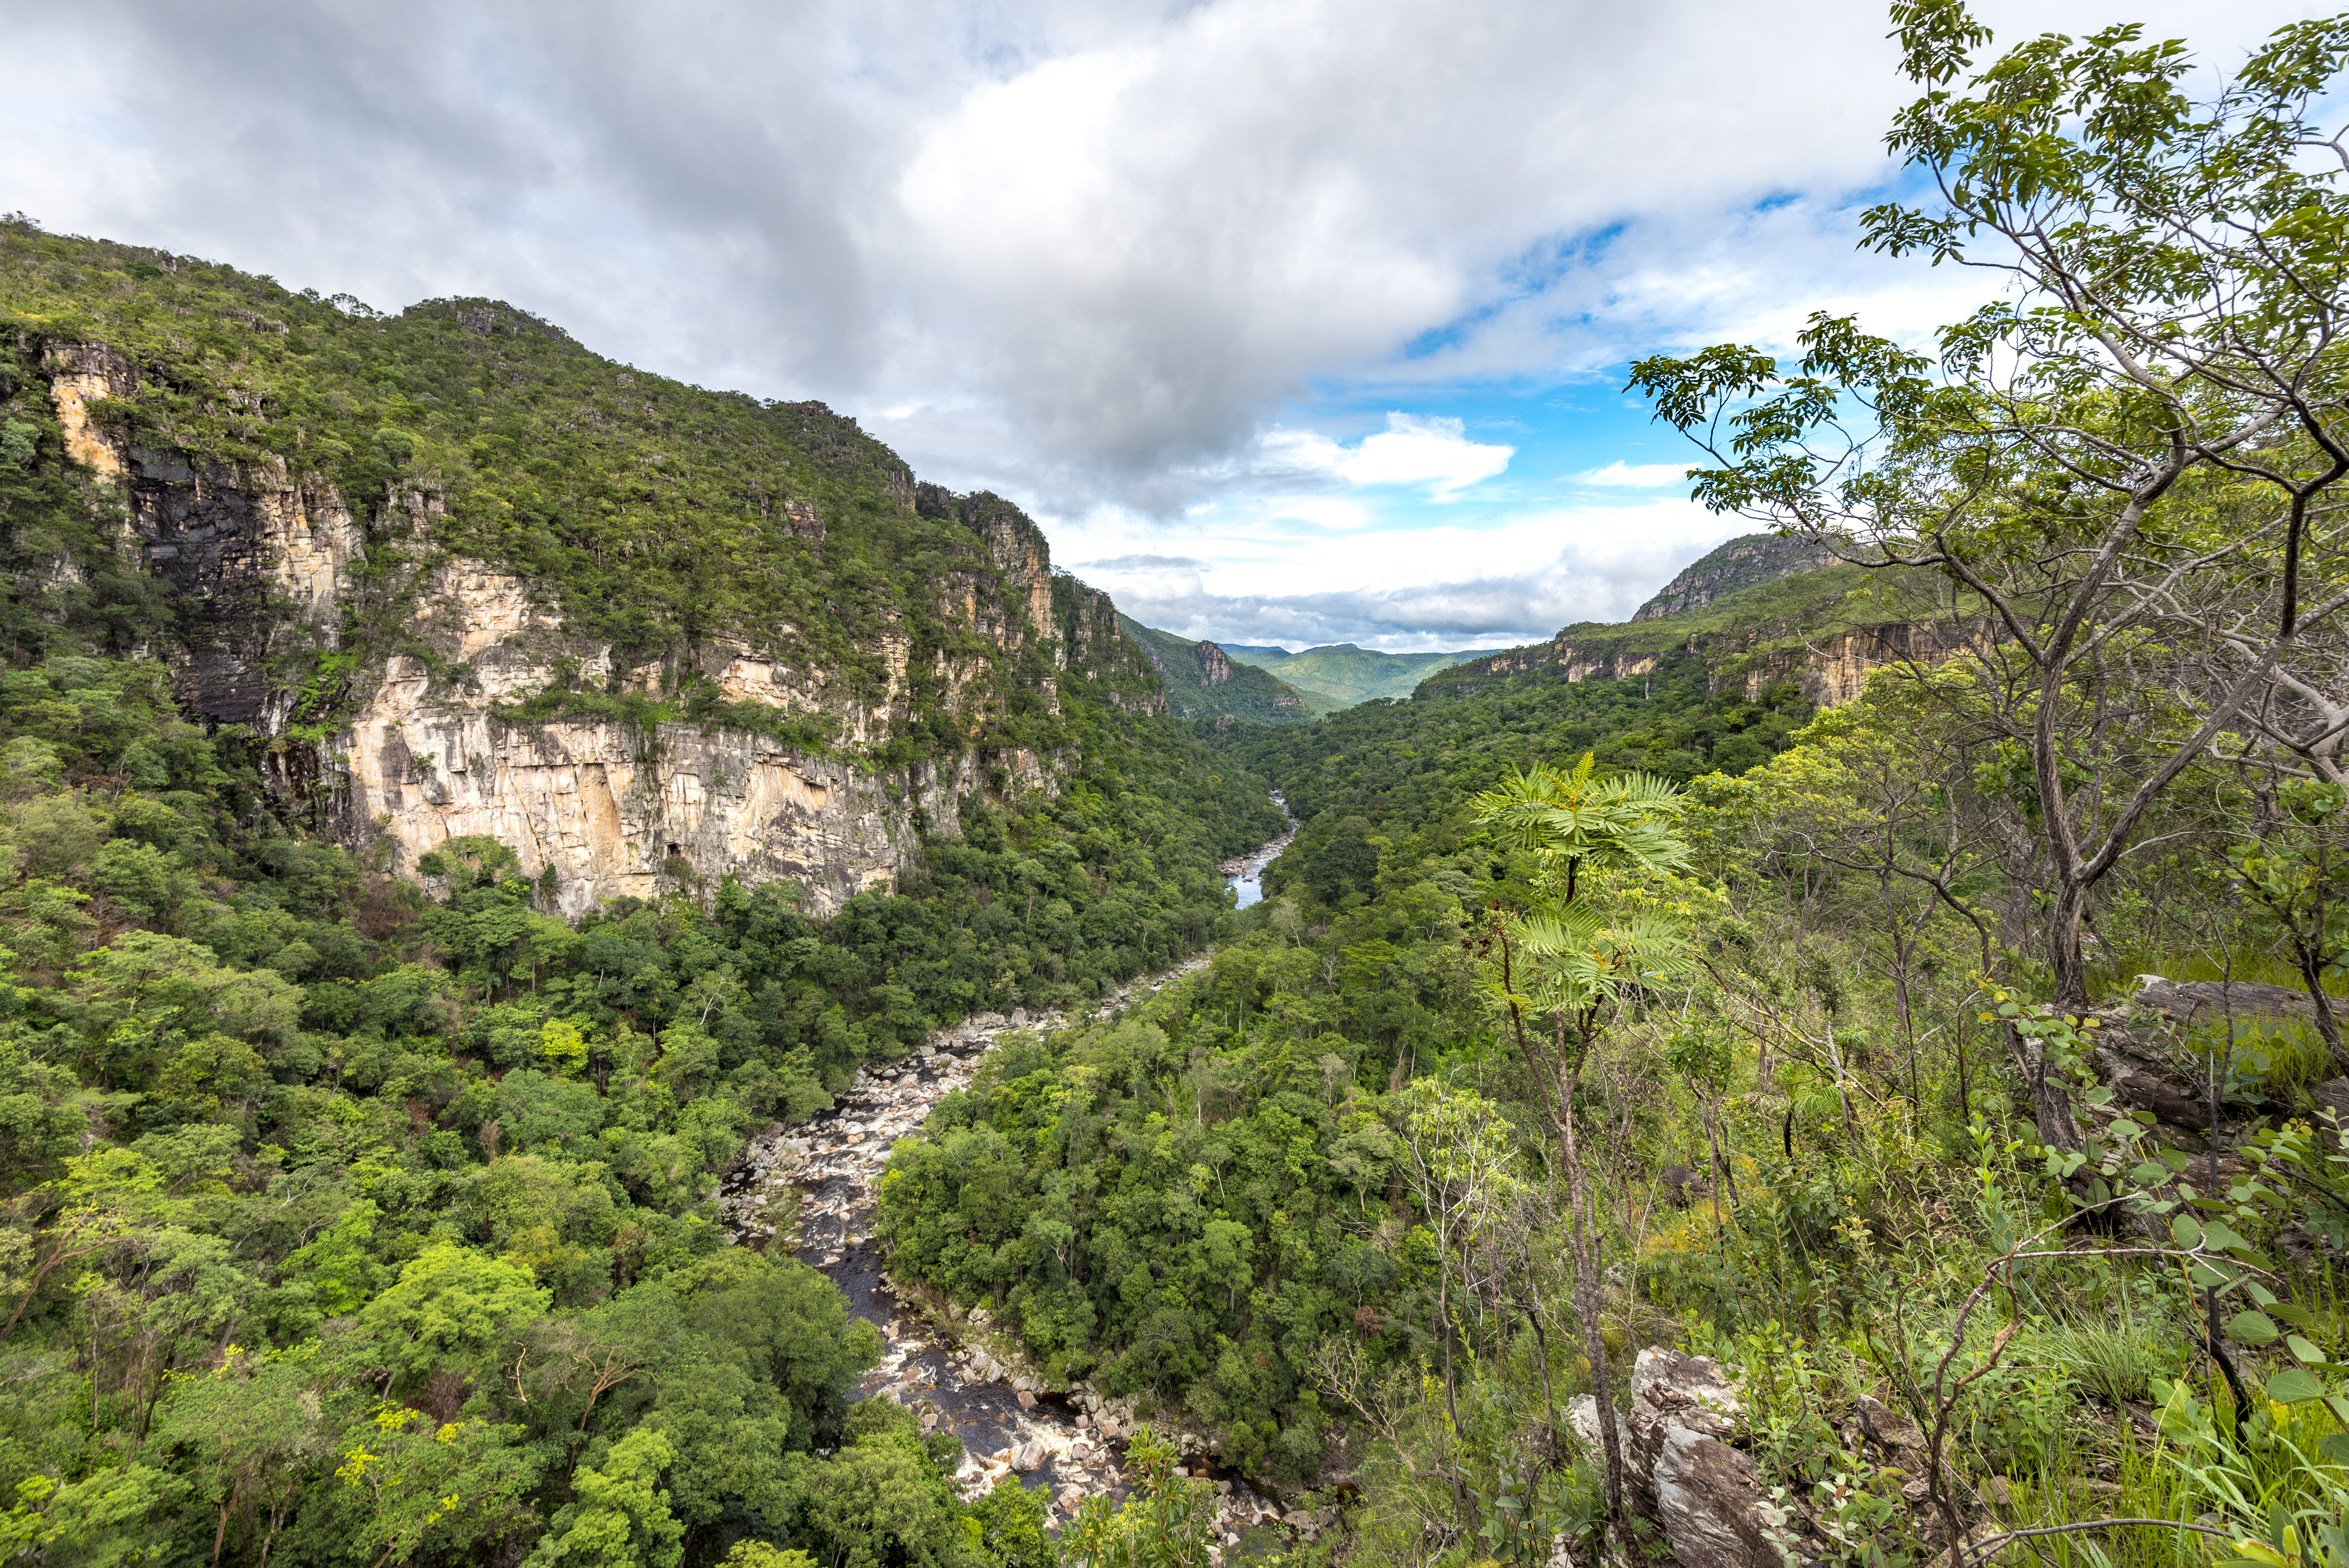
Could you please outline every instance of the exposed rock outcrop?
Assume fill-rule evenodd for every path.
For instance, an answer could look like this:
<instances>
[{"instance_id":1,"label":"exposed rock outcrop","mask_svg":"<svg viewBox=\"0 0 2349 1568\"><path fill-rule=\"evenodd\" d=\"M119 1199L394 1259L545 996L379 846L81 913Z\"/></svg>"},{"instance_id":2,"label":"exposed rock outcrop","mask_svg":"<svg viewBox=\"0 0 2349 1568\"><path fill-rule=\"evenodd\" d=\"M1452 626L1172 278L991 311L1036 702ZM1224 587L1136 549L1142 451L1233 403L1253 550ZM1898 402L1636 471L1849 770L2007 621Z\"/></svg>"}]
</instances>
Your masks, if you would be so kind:
<instances>
[{"instance_id":1,"label":"exposed rock outcrop","mask_svg":"<svg viewBox=\"0 0 2349 1568\"><path fill-rule=\"evenodd\" d=\"M1422 696L1470 695L1490 678L1548 671L1570 683L1594 679L1627 680L1654 674L1670 656L1686 653L1704 660L1709 693L1736 691L1754 701L1771 686L1792 680L1815 707L1833 707L1860 696L1873 670L1902 663L1928 668L1989 645L1990 627L1977 620L1896 622L1854 627L1787 644L1777 628L1696 634L1673 646L1658 647L1656 631L1581 626L1564 629L1553 640L1468 662L1429 681Z\"/></svg>"},{"instance_id":2,"label":"exposed rock outcrop","mask_svg":"<svg viewBox=\"0 0 2349 1568\"><path fill-rule=\"evenodd\" d=\"M977 741L1022 685L1056 715L1069 671L1099 685L1103 698L1139 712L1164 712L1164 692L1104 594L1054 572L1041 531L1009 501L920 487L895 454L821 404L771 405L765 412L832 468L860 476L895 503L959 521L971 536L931 580L936 620L952 629L919 657L903 612L885 606L861 653L878 680L817 663L787 624L769 628L774 647L715 635L622 668L614 645L575 634L551 592L482 562L437 552L440 498L423 485L397 486L365 526L332 484L271 461L237 468L129 445L106 406L140 393L137 366L101 344L51 346L44 363L67 448L99 495L119 505L123 535L181 602L179 645L165 651L181 702L207 720L284 738L319 654L336 649L353 616L398 625L399 652L373 654L333 697L343 727L324 746L278 741L272 777L305 793L350 842L388 842L402 872L453 836L491 835L515 848L533 878L551 872L554 903L574 915L608 898L739 878L801 884L816 913L894 880L924 835L953 836L966 797L1059 789L1059 761L1029 749ZM973 745L884 772L863 759L906 724L918 700L968 727ZM623 716L692 680L720 691L742 722L640 724ZM825 524L814 502L759 492L747 498L771 521L822 547ZM456 320L467 334L560 333L523 312L464 306ZM773 736L829 734L829 747ZM598 700L547 700L569 690Z\"/></svg>"},{"instance_id":3,"label":"exposed rock outcrop","mask_svg":"<svg viewBox=\"0 0 2349 1568\"><path fill-rule=\"evenodd\" d=\"M1837 558L1826 547L1767 532L1732 539L1689 565L1632 614L1633 622L1655 619L1700 609L1720 597L1744 588L1836 564Z\"/></svg>"}]
</instances>

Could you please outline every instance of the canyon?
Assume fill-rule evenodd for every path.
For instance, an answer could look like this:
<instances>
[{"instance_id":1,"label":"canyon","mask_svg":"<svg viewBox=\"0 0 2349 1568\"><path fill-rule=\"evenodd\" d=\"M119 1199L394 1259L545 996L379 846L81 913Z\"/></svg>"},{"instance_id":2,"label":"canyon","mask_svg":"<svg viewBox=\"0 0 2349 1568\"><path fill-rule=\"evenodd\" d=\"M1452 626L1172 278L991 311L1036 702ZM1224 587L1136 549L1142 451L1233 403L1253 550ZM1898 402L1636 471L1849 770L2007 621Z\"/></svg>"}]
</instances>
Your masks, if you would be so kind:
<instances>
[{"instance_id":1,"label":"canyon","mask_svg":"<svg viewBox=\"0 0 2349 1568\"><path fill-rule=\"evenodd\" d=\"M53 345L44 361L68 450L117 516L123 541L181 603L181 645L161 650L184 708L212 724L243 727L264 746L274 780L343 841L403 875L449 839L480 834L510 843L563 914L733 876L749 885L786 881L804 889L809 912L828 914L859 892L889 887L925 834L953 838L965 799L1059 791L1071 758L1026 747L969 744L889 766L871 755L905 723L916 678L966 722L1000 701L1007 674L1047 715L1060 715L1061 680L1141 675L1148 662L1125 641L1107 596L1053 572L1044 535L1019 510L993 497L961 498L901 473L884 490L895 511L959 523L971 546L927 606L962 637L957 650L934 649L924 670L899 615L885 612L878 634L857 651L877 683L739 635L713 635L647 653L578 632L550 586L435 544L444 499L426 482L395 488L366 527L332 481L274 462L234 464L135 444L92 415L138 396L140 371L106 344ZM615 716L615 703L648 713L687 686L707 687L740 717L805 719L812 742L778 739L766 725ZM822 543L820 509L788 501L792 532ZM1164 694L1144 689L1107 694L1135 712L1164 711ZM846 424L816 405L802 429ZM338 654L342 668L326 691L315 672Z\"/></svg>"}]
</instances>

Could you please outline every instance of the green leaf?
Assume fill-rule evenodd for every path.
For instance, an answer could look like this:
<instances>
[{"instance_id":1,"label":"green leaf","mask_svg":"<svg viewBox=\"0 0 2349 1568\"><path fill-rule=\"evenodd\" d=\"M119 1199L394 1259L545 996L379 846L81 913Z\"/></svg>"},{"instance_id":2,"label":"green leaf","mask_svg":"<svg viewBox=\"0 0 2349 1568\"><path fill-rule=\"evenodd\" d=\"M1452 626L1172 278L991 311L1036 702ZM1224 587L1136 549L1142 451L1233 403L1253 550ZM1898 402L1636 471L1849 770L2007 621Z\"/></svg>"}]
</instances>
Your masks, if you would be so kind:
<instances>
[{"instance_id":1,"label":"green leaf","mask_svg":"<svg viewBox=\"0 0 2349 1568\"><path fill-rule=\"evenodd\" d=\"M2305 1365L2320 1365L2325 1363L2326 1357L2323 1350L2301 1335L2292 1334L2286 1336L2286 1346L2295 1357Z\"/></svg>"},{"instance_id":2,"label":"green leaf","mask_svg":"<svg viewBox=\"0 0 2349 1568\"><path fill-rule=\"evenodd\" d=\"M2274 1340L2280 1332L2275 1323L2264 1314L2257 1311L2247 1310L2236 1314L2228 1323L2226 1332L2228 1337L2244 1345L2262 1345Z\"/></svg>"},{"instance_id":3,"label":"green leaf","mask_svg":"<svg viewBox=\"0 0 2349 1568\"><path fill-rule=\"evenodd\" d=\"M2292 1404L2323 1398L2325 1391L2323 1384L2312 1374L2301 1368L2292 1368L2278 1373L2269 1380L2265 1391L2270 1399L2279 1403Z\"/></svg>"},{"instance_id":4,"label":"green leaf","mask_svg":"<svg viewBox=\"0 0 2349 1568\"><path fill-rule=\"evenodd\" d=\"M2203 1238L2199 1222L2191 1214L2180 1213L2172 1220L2169 1229L2178 1247L2189 1249L2196 1247Z\"/></svg>"},{"instance_id":5,"label":"green leaf","mask_svg":"<svg viewBox=\"0 0 2349 1568\"><path fill-rule=\"evenodd\" d=\"M2326 1462L2337 1465L2349 1465L2349 1433L2327 1434L2318 1439L2317 1447L2320 1455Z\"/></svg>"},{"instance_id":6,"label":"green leaf","mask_svg":"<svg viewBox=\"0 0 2349 1568\"><path fill-rule=\"evenodd\" d=\"M2256 1280L2246 1281L2245 1293L2255 1305L2266 1308L2275 1308L2278 1305L2278 1299L2271 1290ZM2284 1315L2281 1311L2276 1315Z\"/></svg>"}]
</instances>

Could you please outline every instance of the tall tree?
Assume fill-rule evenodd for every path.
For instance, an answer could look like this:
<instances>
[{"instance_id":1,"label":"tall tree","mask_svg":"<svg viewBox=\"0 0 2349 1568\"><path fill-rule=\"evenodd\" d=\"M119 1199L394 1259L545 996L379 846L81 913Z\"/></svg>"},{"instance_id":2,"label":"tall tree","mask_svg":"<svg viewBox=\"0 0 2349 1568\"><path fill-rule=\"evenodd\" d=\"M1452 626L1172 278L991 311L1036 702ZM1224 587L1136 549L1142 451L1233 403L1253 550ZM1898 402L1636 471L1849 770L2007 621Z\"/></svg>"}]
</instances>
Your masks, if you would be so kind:
<instances>
[{"instance_id":1,"label":"tall tree","mask_svg":"<svg viewBox=\"0 0 2349 1568\"><path fill-rule=\"evenodd\" d=\"M2182 43L2143 43L2136 26L2032 39L1973 71L1989 35L1957 0L1920 0L1893 9L1909 76L1927 90L1896 119L1889 147L1930 181L1936 201L1871 211L1867 244L1998 273L2001 296L1940 335L1940 366L1844 318L1814 315L1793 368L1750 346L1641 360L1631 379L1713 462L1696 474L1698 496L1881 568L1924 568L1955 590L1943 653L1968 652L1981 689L1973 709L2029 768L2028 808L2043 840L2049 899L2044 954L2060 1004L2088 1002L2083 917L2157 801L2196 759L2256 734L2320 773L2335 767L2344 715L2323 696L2349 587L2342 537L2324 524L2349 474L2349 367L2340 340L2349 278L2349 146L2313 119L2349 57L2349 17L2284 27L2209 101L2191 102L2179 87L2192 63Z\"/></svg>"},{"instance_id":2,"label":"tall tree","mask_svg":"<svg viewBox=\"0 0 2349 1568\"><path fill-rule=\"evenodd\" d=\"M1585 886L1586 872L1661 874L1687 864L1688 848L1674 826L1683 799L1669 782L1640 772L1597 778L1589 753L1567 774L1540 765L1514 774L1474 802L1477 818L1498 841L1537 857L1543 866L1535 898L1525 909L1491 911L1482 946L1508 1030L1558 1135L1570 1209L1568 1233L1576 1270L1571 1297L1593 1376L1609 1514L1625 1518L1623 1458L1612 1408L1612 1379L1601 1324L1604 1298L1597 1250L1596 1216L1577 1129L1574 1099L1591 1046L1604 1033L1629 992L1688 967L1682 925L1668 913L1626 906L1602 907Z\"/></svg>"}]
</instances>

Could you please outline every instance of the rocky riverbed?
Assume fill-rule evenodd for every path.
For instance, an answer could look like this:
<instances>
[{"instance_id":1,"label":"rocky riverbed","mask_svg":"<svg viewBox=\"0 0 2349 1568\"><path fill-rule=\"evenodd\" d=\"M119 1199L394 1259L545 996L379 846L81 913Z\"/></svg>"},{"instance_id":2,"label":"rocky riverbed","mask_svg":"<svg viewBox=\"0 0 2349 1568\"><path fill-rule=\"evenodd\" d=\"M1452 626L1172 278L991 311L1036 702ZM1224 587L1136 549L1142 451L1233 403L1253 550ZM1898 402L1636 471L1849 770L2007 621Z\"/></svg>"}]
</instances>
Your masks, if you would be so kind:
<instances>
[{"instance_id":1,"label":"rocky riverbed","mask_svg":"<svg viewBox=\"0 0 2349 1568\"><path fill-rule=\"evenodd\" d=\"M1072 1022L1066 1014L983 1015L936 1035L904 1062L862 1071L833 1109L791 1129L773 1128L756 1138L721 1182L719 1217L739 1243L759 1248L781 1247L825 1273L884 1336L885 1356L862 1384L862 1397L892 1398L918 1413L926 1431L948 1430L963 1440L967 1456L957 1480L974 1496L1009 1474L1050 1494L1054 1523L1065 1522L1086 1496L1123 1497L1123 1449L1137 1416L1131 1400L1110 1400L1085 1383L1051 1389L1018 1366L1015 1339L998 1331L984 1311L933 1313L900 1297L885 1274L872 1233L876 1184L896 1140L915 1135L942 1096L968 1085L979 1061L1007 1030L1052 1030ZM1193 1474L1215 1478L1219 1492L1219 1532L1229 1547L1252 1525L1278 1523L1310 1532L1321 1520L1291 1512L1233 1476L1218 1474L1201 1440L1159 1424L1185 1446ZM1112 994L1097 1009L1110 1015L1206 965L1203 957Z\"/></svg>"},{"instance_id":2,"label":"rocky riverbed","mask_svg":"<svg viewBox=\"0 0 2349 1568\"><path fill-rule=\"evenodd\" d=\"M1261 879L1265 870L1294 839L1301 824L1289 813L1284 798L1276 790L1271 797L1288 822L1283 835L1247 854L1225 861L1220 867L1236 896L1238 908L1247 908L1262 901Z\"/></svg>"}]
</instances>

